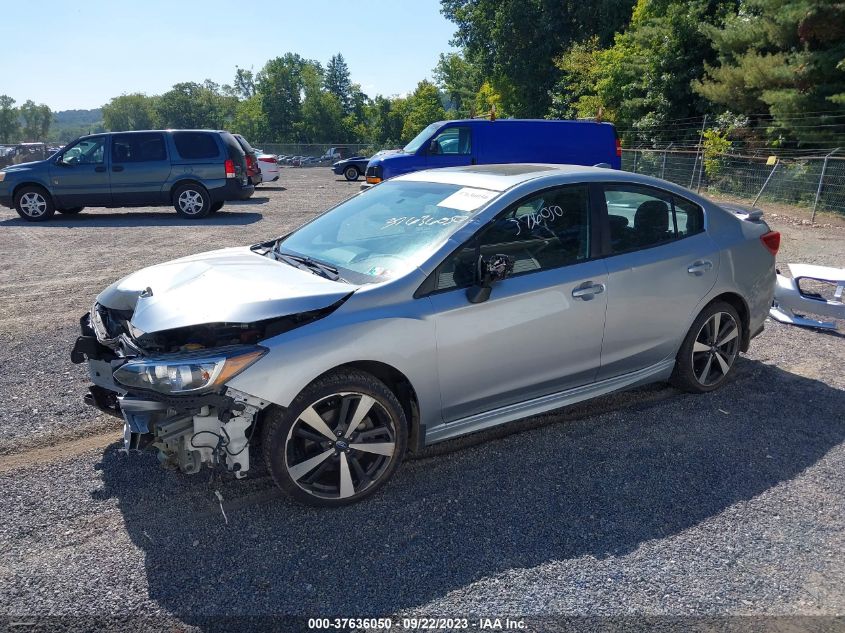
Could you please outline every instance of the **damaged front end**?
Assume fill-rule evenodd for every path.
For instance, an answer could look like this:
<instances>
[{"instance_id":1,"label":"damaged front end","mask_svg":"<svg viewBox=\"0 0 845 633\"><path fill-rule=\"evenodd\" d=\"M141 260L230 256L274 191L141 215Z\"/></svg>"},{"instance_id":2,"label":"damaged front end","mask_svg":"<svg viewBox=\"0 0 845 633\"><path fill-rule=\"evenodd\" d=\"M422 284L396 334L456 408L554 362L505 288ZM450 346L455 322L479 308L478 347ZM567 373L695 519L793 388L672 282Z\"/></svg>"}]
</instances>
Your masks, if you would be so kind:
<instances>
[{"instance_id":1,"label":"damaged front end","mask_svg":"<svg viewBox=\"0 0 845 633\"><path fill-rule=\"evenodd\" d=\"M201 326L192 331L161 333L154 337L133 337L128 315L96 305L81 321L82 335L78 338L71 354L73 363L87 362L92 384L85 398L86 403L124 420L124 448L129 449L155 448L162 463L186 473L197 473L203 464L213 467L222 466L242 478L249 469L249 444L258 423L258 414L271 403L227 387L226 382L266 354L266 348L241 341L267 335L267 324Z\"/></svg>"},{"instance_id":2,"label":"damaged front end","mask_svg":"<svg viewBox=\"0 0 845 633\"><path fill-rule=\"evenodd\" d=\"M322 318L336 310L355 290L354 286L316 276L244 247L199 254L143 269L114 283L99 294L92 310L81 319L81 333L70 356L73 363L87 363L92 383L85 402L124 420L126 449L154 447L163 463L193 474L204 464L214 467L221 465L241 478L249 469L249 445L260 421L260 413L271 403L228 387L227 382L259 361L267 351L261 342Z\"/></svg>"}]
</instances>

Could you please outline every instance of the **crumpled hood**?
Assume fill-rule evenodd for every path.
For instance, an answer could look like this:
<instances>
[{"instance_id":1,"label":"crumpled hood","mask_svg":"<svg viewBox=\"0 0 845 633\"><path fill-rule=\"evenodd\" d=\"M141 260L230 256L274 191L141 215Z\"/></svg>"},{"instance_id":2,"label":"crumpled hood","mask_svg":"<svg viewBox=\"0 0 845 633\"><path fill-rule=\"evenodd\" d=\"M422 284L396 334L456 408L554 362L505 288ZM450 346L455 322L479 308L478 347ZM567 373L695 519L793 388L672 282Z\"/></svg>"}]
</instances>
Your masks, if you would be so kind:
<instances>
[{"instance_id":1,"label":"crumpled hood","mask_svg":"<svg viewBox=\"0 0 845 633\"><path fill-rule=\"evenodd\" d=\"M356 286L323 278L311 273L254 253L246 246L207 252L148 267L115 282L98 295L97 302L106 307L119 310L134 310L131 324L145 333L155 332L188 326L222 322L247 323L320 309L331 305L355 290ZM152 290L151 296L140 296L148 287Z\"/></svg>"}]
</instances>

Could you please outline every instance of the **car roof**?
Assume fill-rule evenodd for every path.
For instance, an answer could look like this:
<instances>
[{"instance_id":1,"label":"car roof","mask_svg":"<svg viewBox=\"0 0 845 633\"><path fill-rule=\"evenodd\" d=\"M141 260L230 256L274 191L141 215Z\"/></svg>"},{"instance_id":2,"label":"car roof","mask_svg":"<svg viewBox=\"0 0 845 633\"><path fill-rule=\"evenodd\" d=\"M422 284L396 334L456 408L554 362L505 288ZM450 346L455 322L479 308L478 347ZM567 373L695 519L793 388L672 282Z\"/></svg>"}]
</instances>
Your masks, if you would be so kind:
<instances>
[{"instance_id":1,"label":"car roof","mask_svg":"<svg viewBox=\"0 0 845 633\"><path fill-rule=\"evenodd\" d=\"M544 177L566 175L576 176L591 175L619 175L618 171L605 168L571 165L510 163L512 164L498 164L451 167L418 171L396 177L391 180L402 181L410 181L433 182L485 189L496 191L504 191L522 183Z\"/></svg>"}]
</instances>

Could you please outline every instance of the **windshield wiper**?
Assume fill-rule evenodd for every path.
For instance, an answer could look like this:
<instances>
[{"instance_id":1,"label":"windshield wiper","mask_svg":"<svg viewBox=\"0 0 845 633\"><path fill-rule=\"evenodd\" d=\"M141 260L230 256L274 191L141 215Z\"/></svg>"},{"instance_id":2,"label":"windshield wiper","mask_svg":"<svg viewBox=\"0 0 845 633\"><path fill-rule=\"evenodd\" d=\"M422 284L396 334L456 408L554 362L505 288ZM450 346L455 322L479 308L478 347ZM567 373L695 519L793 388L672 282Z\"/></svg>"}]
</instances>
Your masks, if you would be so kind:
<instances>
[{"instance_id":1,"label":"windshield wiper","mask_svg":"<svg viewBox=\"0 0 845 633\"><path fill-rule=\"evenodd\" d=\"M338 270L332 266L318 261L311 258L282 252L277 248L273 251L276 258L303 270L307 270L315 274L317 274L333 281L344 281L339 274Z\"/></svg>"}]
</instances>

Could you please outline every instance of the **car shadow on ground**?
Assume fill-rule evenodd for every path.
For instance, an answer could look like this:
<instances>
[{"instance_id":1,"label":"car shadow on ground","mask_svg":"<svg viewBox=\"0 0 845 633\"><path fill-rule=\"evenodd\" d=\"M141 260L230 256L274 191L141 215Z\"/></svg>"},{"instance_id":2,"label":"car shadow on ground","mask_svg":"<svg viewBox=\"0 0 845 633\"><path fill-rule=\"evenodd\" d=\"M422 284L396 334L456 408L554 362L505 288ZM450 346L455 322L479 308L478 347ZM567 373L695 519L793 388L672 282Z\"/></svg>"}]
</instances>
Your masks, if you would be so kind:
<instances>
[{"instance_id":1,"label":"car shadow on ground","mask_svg":"<svg viewBox=\"0 0 845 633\"><path fill-rule=\"evenodd\" d=\"M288 189L287 188L283 186L265 185L260 185L260 190L257 191L285 191Z\"/></svg>"},{"instance_id":2,"label":"car shadow on ground","mask_svg":"<svg viewBox=\"0 0 845 633\"><path fill-rule=\"evenodd\" d=\"M207 217L195 220L183 218L173 212L128 211L122 212L95 212L64 216L57 215L44 222L29 222L19 218L12 218L0 221L0 226L9 226L41 228L60 228L89 227L102 228L161 226L187 226L198 227L205 226L246 225L255 223L263 219L262 213L243 211L231 211L224 209Z\"/></svg>"},{"instance_id":3,"label":"car shadow on ground","mask_svg":"<svg viewBox=\"0 0 845 633\"><path fill-rule=\"evenodd\" d=\"M606 405L614 396L594 401L603 413L557 423L554 415L543 416L530 430L455 449L451 453L407 461L389 486L368 501L336 510L305 508L278 495L268 477L209 485L207 475L188 477L161 470L151 454L124 456L113 446L106 450L100 465L104 488L94 493L96 498L116 498L133 542L145 552L149 596L183 621L210 630L220 627L211 615L297 614L307 616L385 614L427 603L475 581L513 570L588 555L599 558L628 553L647 541L673 535L799 475L845 439L845 392L757 361L741 360L731 382L712 394L692 395L666 389L662 398L623 398L623 408ZM221 490L228 508L226 525L213 490Z\"/></svg>"},{"instance_id":4,"label":"car shadow on ground","mask_svg":"<svg viewBox=\"0 0 845 633\"><path fill-rule=\"evenodd\" d=\"M226 206L248 206L252 204L265 204L269 202L271 198L264 196L254 196L250 198L245 200L240 200L230 201L226 203Z\"/></svg>"}]
</instances>

